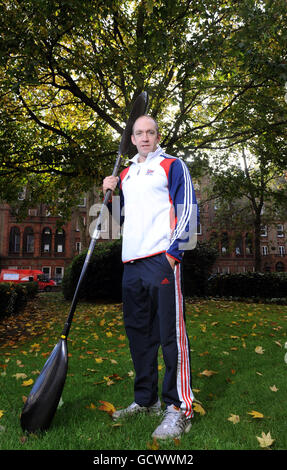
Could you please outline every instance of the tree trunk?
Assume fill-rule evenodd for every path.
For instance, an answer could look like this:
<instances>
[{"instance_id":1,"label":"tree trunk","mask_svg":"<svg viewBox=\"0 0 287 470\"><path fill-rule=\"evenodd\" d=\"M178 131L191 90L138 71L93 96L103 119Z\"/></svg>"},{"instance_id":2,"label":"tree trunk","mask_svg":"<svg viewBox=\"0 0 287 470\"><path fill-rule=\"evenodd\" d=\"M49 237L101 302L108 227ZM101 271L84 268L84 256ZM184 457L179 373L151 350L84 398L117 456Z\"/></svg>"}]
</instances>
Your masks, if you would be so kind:
<instances>
[{"instance_id":1,"label":"tree trunk","mask_svg":"<svg viewBox=\"0 0 287 470\"><path fill-rule=\"evenodd\" d=\"M255 238L254 236L255 254L255 271L260 273L261 269L261 252L260 247L261 225L261 219L260 215L256 214L256 216L254 224L254 232Z\"/></svg>"}]
</instances>

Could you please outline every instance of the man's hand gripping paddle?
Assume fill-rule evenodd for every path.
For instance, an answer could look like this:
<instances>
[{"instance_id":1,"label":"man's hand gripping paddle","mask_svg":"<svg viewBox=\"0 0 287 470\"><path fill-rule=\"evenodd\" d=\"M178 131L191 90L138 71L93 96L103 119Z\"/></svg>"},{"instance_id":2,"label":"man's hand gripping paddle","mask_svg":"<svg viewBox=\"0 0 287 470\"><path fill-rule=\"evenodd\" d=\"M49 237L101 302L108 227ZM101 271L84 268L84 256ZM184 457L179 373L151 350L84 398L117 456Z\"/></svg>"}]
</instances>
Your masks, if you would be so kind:
<instances>
[{"instance_id":1,"label":"man's hand gripping paddle","mask_svg":"<svg viewBox=\"0 0 287 470\"><path fill-rule=\"evenodd\" d=\"M106 193L97 222L84 263L78 282L67 319L59 341L54 348L46 362L31 391L24 405L20 418L22 429L29 432L42 431L48 429L56 412L59 401L61 397L68 369L68 360L67 339L78 300L79 290L86 273L93 252L101 231L101 223L105 207L110 199L112 191L108 190ZM136 99L133 106L120 142L118 153L112 175L117 176L121 162L122 157L127 154L131 144L131 136L133 124L137 118L145 114L148 104L148 96L146 92L142 92Z\"/></svg>"}]
</instances>

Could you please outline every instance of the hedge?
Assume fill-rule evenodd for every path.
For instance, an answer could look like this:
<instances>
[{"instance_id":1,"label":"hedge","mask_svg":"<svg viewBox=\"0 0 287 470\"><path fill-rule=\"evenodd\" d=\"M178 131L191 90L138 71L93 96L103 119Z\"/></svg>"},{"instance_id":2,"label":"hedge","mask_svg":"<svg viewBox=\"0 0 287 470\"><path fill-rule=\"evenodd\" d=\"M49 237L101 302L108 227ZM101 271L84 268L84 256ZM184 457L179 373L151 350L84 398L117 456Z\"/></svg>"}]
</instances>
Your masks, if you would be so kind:
<instances>
[{"instance_id":1,"label":"hedge","mask_svg":"<svg viewBox=\"0 0 287 470\"><path fill-rule=\"evenodd\" d=\"M122 297L122 284L123 264L121 260L121 240L117 240L112 242L100 242L96 246L87 270L87 275L83 282L79 292L79 298L90 301L103 300L121 301ZM216 258L216 252L203 243L199 243L195 250L185 252L183 266L183 282L186 296L198 295L196 296L205 295L207 283L211 268ZM62 284L63 295L67 300L71 300L74 294L86 255L86 251L75 257L70 266L66 269Z\"/></svg>"},{"instance_id":2,"label":"hedge","mask_svg":"<svg viewBox=\"0 0 287 470\"><path fill-rule=\"evenodd\" d=\"M123 265L121 261L121 240L117 240L112 242L99 242L96 246L88 267L85 279L83 281L79 293L79 299L84 299L89 301L102 300L106 300L121 301L121 282L123 270ZM83 251L82 253L75 257L70 265L66 268L62 283L62 291L66 300L71 300L74 294L87 252Z\"/></svg>"},{"instance_id":3,"label":"hedge","mask_svg":"<svg viewBox=\"0 0 287 470\"><path fill-rule=\"evenodd\" d=\"M196 248L192 250L188 250L184 252L183 261L183 279L184 291L186 296L203 296L207 295L208 278L209 278L212 267L217 257L217 251L204 242L198 242Z\"/></svg>"},{"instance_id":4,"label":"hedge","mask_svg":"<svg viewBox=\"0 0 287 470\"><path fill-rule=\"evenodd\" d=\"M34 298L38 291L38 282L28 282L26 283L17 284L9 283L0 283L0 318L4 317L4 316L16 314L26 306L28 299Z\"/></svg>"},{"instance_id":5,"label":"hedge","mask_svg":"<svg viewBox=\"0 0 287 470\"><path fill-rule=\"evenodd\" d=\"M269 273L250 272L246 273L236 273L220 275L220 274L212 276L209 280L207 293L212 296L227 297L255 298L262 299L278 299L287 297L287 275L284 273Z\"/></svg>"}]
</instances>

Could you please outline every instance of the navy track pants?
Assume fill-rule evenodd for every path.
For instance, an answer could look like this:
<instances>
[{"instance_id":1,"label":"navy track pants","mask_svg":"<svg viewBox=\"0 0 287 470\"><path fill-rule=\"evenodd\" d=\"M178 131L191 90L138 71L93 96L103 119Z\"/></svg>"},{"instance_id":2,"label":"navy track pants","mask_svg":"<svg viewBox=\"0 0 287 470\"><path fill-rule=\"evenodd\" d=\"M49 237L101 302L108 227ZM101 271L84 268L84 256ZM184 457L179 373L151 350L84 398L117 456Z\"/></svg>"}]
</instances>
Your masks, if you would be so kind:
<instances>
[{"instance_id":1,"label":"navy track pants","mask_svg":"<svg viewBox=\"0 0 287 470\"><path fill-rule=\"evenodd\" d=\"M161 345L165 366L165 374L162 389L162 399L167 406L171 404L181 408L188 418L193 416L192 406L193 396L191 385L191 375L189 341L186 333L184 302L182 291L181 272L181 265L177 264L173 272L164 252L150 257L141 259L124 265L123 283L123 300L124 322L136 375L134 386L135 402L142 406L150 406L158 400L158 350Z\"/></svg>"}]
</instances>

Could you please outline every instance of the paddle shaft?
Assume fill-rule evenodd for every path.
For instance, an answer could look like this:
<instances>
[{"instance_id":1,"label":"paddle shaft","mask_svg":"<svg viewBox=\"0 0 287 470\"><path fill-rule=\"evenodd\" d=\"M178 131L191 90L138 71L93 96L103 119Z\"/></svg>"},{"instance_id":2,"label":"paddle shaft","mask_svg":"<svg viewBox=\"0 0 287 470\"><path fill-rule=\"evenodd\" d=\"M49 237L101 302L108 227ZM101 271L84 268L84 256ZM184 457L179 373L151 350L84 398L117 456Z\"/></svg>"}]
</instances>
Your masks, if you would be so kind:
<instances>
[{"instance_id":1,"label":"paddle shaft","mask_svg":"<svg viewBox=\"0 0 287 470\"><path fill-rule=\"evenodd\" d=\"M105 207L107 206L113 192L109 189L106 193L104 199L99 215L96 227L93 234L88 250L80 276L77 284L73 298L68 316L61 335L63 339L68 337L74 314L79 298L79 291L85 276L87 272L87 269L89 264L97 241L100 236L101 230L101 224ZM117 176L121 162L122 156L119 150L117 157L112 174L112 176Z\"/></svg>"}]
</instances>

